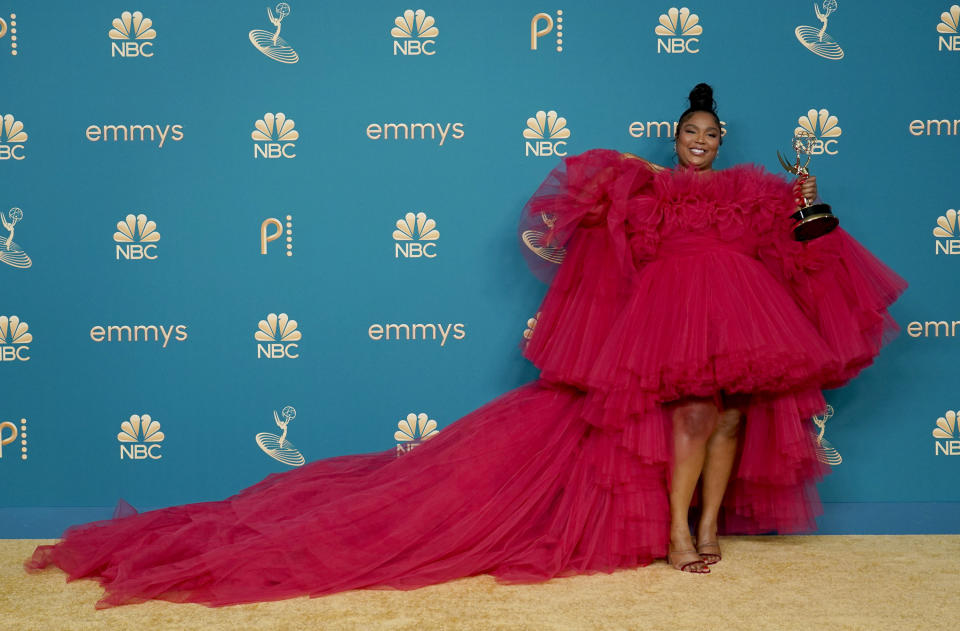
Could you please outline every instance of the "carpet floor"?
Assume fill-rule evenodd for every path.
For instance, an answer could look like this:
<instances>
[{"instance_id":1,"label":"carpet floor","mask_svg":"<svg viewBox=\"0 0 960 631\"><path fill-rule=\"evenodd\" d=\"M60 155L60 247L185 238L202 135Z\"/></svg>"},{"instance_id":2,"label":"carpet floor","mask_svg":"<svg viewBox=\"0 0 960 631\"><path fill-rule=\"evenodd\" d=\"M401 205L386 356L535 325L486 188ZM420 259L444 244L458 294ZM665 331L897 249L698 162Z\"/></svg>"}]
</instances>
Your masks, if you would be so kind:
<instances>
[{"instance_id":1,"label":"carpet floor","mask_svg":"<svg viewBox=\"0 0 960 631\"><path fill-rule=\"evenodd\" d=\"M724 559L708 576L681 574L661 562L638 570L565 578L534 585L505 586L484 575L411 591L361 590L312 599L306 598L221 608L154 602L97 611L93 606L103 590L94 581L67 582L56 568L37 575L25 575L21 564L40 540L0 540L0 629L23 631L123 630L150 631L170 630L239 631L266 629L307 631L374 630L536 630L777 630L905 630L958 629L960 619L960 535L733 537L722 539Z\"/></svg>"}]
</instances>

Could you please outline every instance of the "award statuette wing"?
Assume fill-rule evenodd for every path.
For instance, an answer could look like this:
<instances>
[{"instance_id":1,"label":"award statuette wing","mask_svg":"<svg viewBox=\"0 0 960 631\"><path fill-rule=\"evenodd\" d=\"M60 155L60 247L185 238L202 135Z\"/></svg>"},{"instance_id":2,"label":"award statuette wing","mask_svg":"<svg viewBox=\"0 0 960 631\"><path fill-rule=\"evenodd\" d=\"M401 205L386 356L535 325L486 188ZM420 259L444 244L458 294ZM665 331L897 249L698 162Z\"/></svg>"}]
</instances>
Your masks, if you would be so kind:
<instances>
[{"instance_id":1,"label":"award statuette wing","mask_svg":"<svg viewBox=\"0 0 960 631\"><path fill-rule=\"evenodd\" d=\"M830 206L824 203L810 203L802 194L798 192L797 203L797 210L791 216L795 222L793 228L794 238L799 241L806 241L819 237L832 231L839 223L838 218L833 214ZM798 176L797 183L801 186L809 178L809 171L807 167L810 161L815 137L808 132L798 130L793 140L792 146L796 153L796 160L794 164L788 164L778 150L777 155L782 167L787 171ZM801 155L806 155L806 160L801 166Z\"/></svg>"}]
</instances>

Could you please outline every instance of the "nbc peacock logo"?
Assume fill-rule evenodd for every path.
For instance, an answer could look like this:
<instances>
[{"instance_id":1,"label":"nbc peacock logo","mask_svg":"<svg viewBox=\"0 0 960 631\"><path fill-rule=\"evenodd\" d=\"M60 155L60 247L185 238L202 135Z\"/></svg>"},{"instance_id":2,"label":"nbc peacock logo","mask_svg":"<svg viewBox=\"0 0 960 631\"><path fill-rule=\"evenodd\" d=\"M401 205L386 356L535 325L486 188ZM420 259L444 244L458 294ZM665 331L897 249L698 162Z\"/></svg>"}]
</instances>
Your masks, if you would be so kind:
<instances>
[{"instance_id":1,"label":"nbc peacock logo","mask_svg":"<svg viewBox=\"0 0 960 631\"><path fill-rule=\"evenodd\" d=\"M20 448L19 452L21 460L27 460L28 456L27 425L27 418L20 418L19 425L12 421L6 421L0 422L0 462L2 462L4 457L4 448L12 444L16 443L19 437ZM15 458L8 449L6 454L8 459ZM16 450L16 446L12 449Z\"/></svg>"},{"instance_id":2,"label":"nbc peacock logo","mask_svg":"<svg viewBox=\"0 0 960 631\"><path fill-rule=\"evenodd\" d=\"M297 448L287 439L288 425L297 415L296 408L288 405L283 407L279 415L274 409L273 415L275 423L281 430L280 435L264 432L256 435L255 440L262 451L279 462L292 466L302 466L305 462L305 458Z\"/></svg>"},{"instance_id":3,"label":"nbc peacock logo","mask_svg":"<svg viewBox=\"0 0 960 631\"><path fill-rule=\"evenodd\" d=\"M943 51L956 52L960 51L960 18L960 5L954 4L946 11L941 14L940 21L936 26L936 30L938 34L938 51Z\"/></svg>"},{"instance_id":4,"label":"nbc peacock logo","mask_svg":"<svg viewBox=\"0 0 960 631\"><path fill-rule=\"evenodd\" d=\"M838 124L838 119L835 115L831 115L827 109L810 109L806 114L798 118L798 125L794 131L794 136L808 134L815 137L811 154L816 155L826 154L831 155L837 155L839 151L838 140L841 135L842 131Z\"/></svg>"},{"instance_id":5,"label":"nbc peacock logo","mask_svg":"<svg viewBox=\"0 0 960 631\"><path fill-rule=\"evenodd\" d=\"M267 7L267 17L269 21L275 28L273 32L255 29L249 32L249 39L256 49L269 58L281 63L292 64L299 62L298 54L280 35L283 20L291 14L291 6L286 2L280 2L272 9Z\"/></svg>"},{"instance_id":6,"label":"nbc peacock logo","mask_svg":"<svg viewBox=\"0 0 960 631\"><path fill-rule=\"evenodd\" d=\"M24 251L14 240L15 227L23 218L23 211L19 208L14 207L5 213L0 210L0 221L3 227L8 233L5 237L1 232L0 235L0 261L14 268L25 269L31 267L32 263L31 259Z\"/></svg>"},{"instance_id":7,"label":"nbc peacock logo","mask_svg":"<svg viewBox=\"0 0 960 631\"><path fill-rule=\"evenodd\" d=\"M427 217L426 213L422 212L414 213L409 211L405 216L396 222L396 228L392 235L395 242L395 258L418 258L422 257L433 258L437 257L436 248L436 243L440 236L436 221Z\"/></svg>"},{"instance_id":8,"label":"nbc peacock logo","mask_svg":"<svg viewBox=\"0 0 960 631\"><path fill-rule=\"evenodd\" d=\"M539 39L549 34L555 30L556 34L555 39L556 52L562 52L563 48L563 10L556 10L555 17L545 12L541 12L534 15L530 23L530 49L534 51L538 50Z\"/></svg>"},{"instance_id":9,"label":"nbc peacock logo","mask_svg":"<svg viewBox=\"0 0 960 631\"><path fill-rule=\"evenodd\" d=\"M157 243L160 239L160 234L157 230L157 224L153 221L148 219L144 213L136 214L129 214L122 220L116 224L117 230L114 234L116 260L139 260L143 259L154 260L158 258Z\"/></svg>"},{"instance_id":10,"label":"nbc peacock logo","mask_svg":"<svg viewBox=\"0 0 960 631\"><path fill-rule=\"evenodd\" d=\"M17 17L15 13L9 13L9 22L0 16L0 40L8 39L10 46L10 54L15 57L19 53L18 49L17 24Z\"/></svg>"},{"instance_id":11,"label":"nbc peacock logo","mask_svg":"<svg viewBox=\"0 0 960 631\"><path fill-rule=\"evenodd\" d=\"M566 156L567 139L572 135L565 118L560 116L554 110L546 111L540 110L532 117L527 119L523 135L525 142L525 156L547 157L556 156Z\"/></svg>"},{"instance_id":12,"label":"nbc peacock logo","mask_svg":"<svg viewBox=\"0 0 960 631\"><path fill-rule=\"evenodd\" d=\"M799 42L809 50L820 57L830 60L841 60L844 56L844 51L836 41L827 32L829 16L839 8L836 0L823 0L822 7L814 4L816 18L821 22L821 26L798 26L795 30L795 34Z\"/></svg>"},{"instance_id":13,"label":"nbc peacock logo","mask_svg":"<svg viewBox=\"0 0 960 631\"><path fill-rule=\"evenodd\" d=\"M655 33L658 37L657 48L657 53L680 54L686 53L695 54L700 52L699 43L699 36L703 34L703 28L700 22L699 16L685 7L679 8L671 7L666 13L659 16L659 23L655 28Z\"/></svg>"},{"instance_id":14,"label":"nbc peacock logo","mask_svg":"<svg viewBox=\"0 0 960 631\"><path fill-rule=\"evenodd\" d=\"M298 343L302 338L302 334L298 327L297 321L289 318L286 313L270 313L265 320L260 320L254 336L257 343L257 357L269 359L299 358Z\"/></svg>"},{"instance_id":15,"label":"nbc peacock logo","mask_svg":"<svg viewBox=\"0 0 960 631\"><path fill-rule=\"evenodd\" d=\"M268 113L264 114L263 118L257 120L254 125L255 129L250 135L254 143L254 158L278 159L282 158L291 159L296 157L295 148L295 141L299 139L299 133L295 128L295 123L293 119L288 117L283 113Z\"/></svg>"},{"instance_id":16,"label":"nbc peacock logo","mask_svg":"<svg viewBox=\"0 0 960 631\"><path fill-rule=\"evenodd\" d=\"M0 362L25 362L30 360L30 344L33 340L33 335L29 331L29 326L16 315L7 316L3 314L0 318Z\"/></svg>"},{"instance_id":17,"label":"nbc peacock logo","mask_svg":"<svg viewBox=\"0 0 960 631\"><path fill-rule=\"evenodd\" d=\"M934 455L960 455L960 431L958 431L958 415L960 411L947 410L944 415L937 419L932 434L935 441Z\"/></svg>"},{"instance_id":18,"label":"nbc peacock logo","mask_svg":"<svg viewBox=\"0 0 960 631\"><path fill-rule=\"evenodd\" d=\"M407 56L425 55L430 56L436 53L436 38L439 34L435 18L429 15L422 9L413 10L408 8L402 15L396 17L389 34L394 38L393 45L393 54Z\"/></svg>"},{"instance_id":19,"label":"nbc peacock logo","mask_svg":"<svg viewBox=\"0 0 960 631\"><path fill-rule=\"evenodd\" d=\"M398 422L398 428L395 432L394 437L397 442L396 447L396 455L399 456L410 451L427 440L435 436L439 433L437 421L429 418L427 413L410 413Z\"/></svg>"},{"instance_id":20,"label":"nbc peacock logo","mask_svg":"<svg viewBox=\"0 0 960 631\"><path fill-rule=\"evenodd\" d=\"M566 252L565 248L558 246L553 246L545 243L549 230L551 230L555 221L555 217L547 213L540 213L540 217L544 225L544 229L540 230L532 228L524 231L521 235L522 242L534 253L541 258L545 260L558 265L563 262Z\"/></svg>"},{"instance_id":21,"label":"nbc peacock logo","mask_svg":"<svg viewBox=\"0 0 960 631\"><path fill-rule=\"evenodd\" d=\"M960 254L960 234L958 234L958 212L954 209L948 209L945 213L937 218L936 225L933 229L932 234L936 238L935 245L935 255L953 255Z\"/></svg>"},{"instance_id":22,"label":"nbc peacock logo","mask_svg":"<svg viewBox=\"0 0 960 631\"><path fill-rule=\"evenodd\" d=\"M155 420L148 414L132 414L128 420L122 422L120 431L117 436L120 447L120 460L158 460L162 458L161 445L165 437L159 422Z\"/></svg>"},{"instance_id":23,"label":"nbc peacock logo","mask_svg":"<svg viewBox=\"0 0 960 631\"><path fill-rule=\"evenodd\" d=\"M144 57L149 58L153 56L153 42L157 36L152 20L146 17L139 11L132 12L124 11L119 18L114 18L112 25L108 32L108 36L111 41L111 57L131 58L138 57Z\"/></svg>"},{"instance_id":24,"label":"nbc peacock logo","mask_svg":"<svg viewBox=\"0 0 960 631\"><path fill-rule=\"evenodd\" d=\"M24 145L28 138L28 134L24 130L24 124L16 119L13 114L4 114L0 123L0 160L22 160L26 157Z\"/></svg>"}]
</instances>

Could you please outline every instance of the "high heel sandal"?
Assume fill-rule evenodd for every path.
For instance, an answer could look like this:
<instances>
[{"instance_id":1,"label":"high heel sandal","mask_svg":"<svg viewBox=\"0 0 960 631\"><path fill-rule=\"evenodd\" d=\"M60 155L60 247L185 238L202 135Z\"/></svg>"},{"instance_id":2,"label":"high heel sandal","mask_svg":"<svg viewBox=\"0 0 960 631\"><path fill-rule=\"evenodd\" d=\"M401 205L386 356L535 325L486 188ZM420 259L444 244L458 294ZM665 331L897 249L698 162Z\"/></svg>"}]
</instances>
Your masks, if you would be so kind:
<instances>
[{"instance_id":1,"label":"high heel sandal","mask_svg":"<svg viewBox=\"0 0 960 631\"><path fill-rule=\"evenodd\" d=\"M682 572L700 574L707 574L711 572L705 561L699 557L699 553L695 549L680 551L669 551L667 559L671 566ZM695 559L685 562L676 559L676 555L697 555Z\"/></svg>"},{"instance_id":2,"label":"high heel sandal","mask_svg":"<svg viewBox=\"0 0 960 631\"><path fill-rule=\"evenodd\" d=\"M712 565L717 563L722 560L722 557L719 542L717 540L710 542L699 543L696 547L696 551L706 565ZM716 550L715 551L706 551L707 549Z\"/></svg>"}]
</instances>

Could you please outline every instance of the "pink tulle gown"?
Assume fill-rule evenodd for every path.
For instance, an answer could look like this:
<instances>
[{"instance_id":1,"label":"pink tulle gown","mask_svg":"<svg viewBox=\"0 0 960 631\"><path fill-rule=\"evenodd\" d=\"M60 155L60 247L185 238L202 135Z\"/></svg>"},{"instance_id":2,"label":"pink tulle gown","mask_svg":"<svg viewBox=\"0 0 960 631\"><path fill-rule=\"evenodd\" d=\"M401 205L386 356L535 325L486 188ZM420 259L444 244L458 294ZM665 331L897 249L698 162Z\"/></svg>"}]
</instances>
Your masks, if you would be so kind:
<instances>
[{"instance_id":1,"label":"pink tulle gown","mask_svg":"<svg viewBox=\"0 0 960 631\"><path fill-rule=\"evenodd\" d=\"M95 578L106 588L98 608L156 599L219 605L319 595L359 588L412 588L485 572L509 582L541 581L557 576L638 567L666 555L668 544L668 492L671 457L670 401L687 396L748 395L739 453L720 517L724 533L794 532L812 529L819 506L814 485L825 471L817 459L808 419L826 407L820 389L841 386L870 363L897 326L886 312L906 283L840 229L812 242L798 243L791 238L792 185L752 165L701 173L681 169L652 173L642 161L597 149L568 159L553 171L527 206L526 218L546 234L537 241L547 259L566 254L545 298L525 355L541 369L541 379L508 393L450 425L433 438L399 458L392 452L336 457L272 476L226 500L174 507L70 528L57 545L39 547L26 567L32 571L56 564L71 578Z\"/></svg>"}]
</instances>

